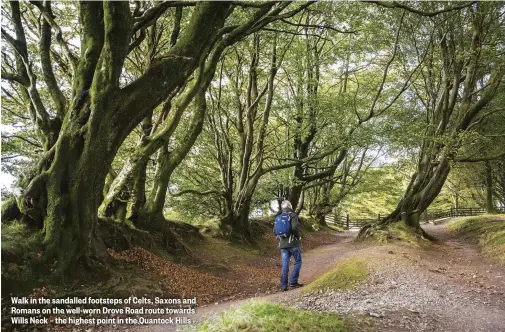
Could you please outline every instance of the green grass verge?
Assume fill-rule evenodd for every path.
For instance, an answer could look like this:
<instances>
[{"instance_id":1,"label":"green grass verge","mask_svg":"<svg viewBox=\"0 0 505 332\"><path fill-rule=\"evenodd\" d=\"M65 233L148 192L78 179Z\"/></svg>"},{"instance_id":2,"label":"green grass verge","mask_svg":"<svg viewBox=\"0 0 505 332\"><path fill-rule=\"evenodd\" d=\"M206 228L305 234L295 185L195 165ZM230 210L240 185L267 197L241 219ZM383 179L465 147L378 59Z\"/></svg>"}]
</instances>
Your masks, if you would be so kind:
<instances>
[{"instance_id":1,"label":"green grass verge","mask_svg":"<svg viewBox=\"0 0 505 332\"><path fill-rule=\"evenodd\" d=\"M349 288L365 280L369 274L369 270L364 260L354 259L343 262L339 264L331 270L327 272L304 288L303 292L306 293L316 292L320 290L324 291L331 290L340 290Z\"/></svg>"},{"instance_id":2,"label":"green grass verge","mask_svg":"<svg viewBox=\"0 0 505 332\"><path fill-rule=\"evenodd\" d=\"M483 253L487 256L496 258L500 261L505 264L505 216L501 215L481 215L483 216L468 217L462 218L445 226L448 231L455 232L472 241L479 243L482 247Z\"/></svg>"},{"instance_id":3,"label":"green grass verge","mask_svg":"<svg viewBox=\"0 0 505 332\"><path fill-rule=\"evenodd\" d=\"M288 331L310 331L314 332L323 331L342 332L351 330L350 323L339 316L333 314L291 309L284 306L262 302L252 301L249 303L236 309L232 309L223 313L220 319L211 320L204 322L198 326L197 331L277 331L281 332Z\"/></svg>"},{"instance_id":4,"label":"green grass verge","mask_svg":"<svg viewBox=\"0 0 505 332\"><path fill-rule=\"evenodd\" d=\"M408 226L403 222L397 222L389 224L382 229L378 229L375 233L375 238L377 242L382 244L387 243L394 241L399 241L410 246L419 247L424 244L429 243L429 241L423 238L421 234L416 232L415 230Z\"/></svg>"}]
</instances>

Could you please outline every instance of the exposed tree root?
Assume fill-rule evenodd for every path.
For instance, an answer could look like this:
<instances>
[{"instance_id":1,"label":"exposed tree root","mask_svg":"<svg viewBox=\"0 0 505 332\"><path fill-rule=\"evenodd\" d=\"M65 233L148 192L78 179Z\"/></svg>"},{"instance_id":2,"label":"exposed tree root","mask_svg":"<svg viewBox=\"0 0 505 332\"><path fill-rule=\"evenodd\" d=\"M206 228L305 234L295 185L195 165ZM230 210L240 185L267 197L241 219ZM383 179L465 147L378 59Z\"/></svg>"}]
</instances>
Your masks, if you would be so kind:
<instances>
[{"instance_id":1,"label":"exposed tree root","mask_svg":"<svg viewBox=\"0 0 505 332\"><path fill-rule=\"evenodd\" d=\"M17 237L10 242L20 242L25 239L22 247L15 247L16 250L2 250L3 257L5 257L2 278L3 289L10 292L15 291L19 294L29 292L34 288L46 285L55 285L69 287L76 283L87 284L89 280L95 280L106 281L114 275L115 264L109 253L108 249L110 248L117 252L123 251L135 246L143 248L161 256L180 251L192 256L193 252L188 244L201 236L198 229L193 226L164 220L164 224L159 224L156 230L137 229L124 223L120 223L110 220L100 219L91 240L91 251L87 254L81 253L71 256L63 265L61 260L66 259L57 248L50 249L43 244L43 231L35 230L26 227L14 235Z\"/></svg>"},{"instance_id":2,"label":"exposed tree root","mask_svg":"<svg viewBox=\"0 0 505 332\"><path fill-rule=\"evenodd\" d=\"M406 239L401 237L416 238L420 240L426 240L437 243L438 239L431 235L427 233L420 227L413 227L408 225L401 221L395 221L397 222L392 222L384 223L386 222L368 224L362 227L358 234L357 238L361 240L372 238L383 237L386 233L387 239L393 239L404 240ZM391 229L395 228L399 228L400 227L403 232L402 234L406 236L394 234L396 233Z\"/></svg>"}]
</instances>

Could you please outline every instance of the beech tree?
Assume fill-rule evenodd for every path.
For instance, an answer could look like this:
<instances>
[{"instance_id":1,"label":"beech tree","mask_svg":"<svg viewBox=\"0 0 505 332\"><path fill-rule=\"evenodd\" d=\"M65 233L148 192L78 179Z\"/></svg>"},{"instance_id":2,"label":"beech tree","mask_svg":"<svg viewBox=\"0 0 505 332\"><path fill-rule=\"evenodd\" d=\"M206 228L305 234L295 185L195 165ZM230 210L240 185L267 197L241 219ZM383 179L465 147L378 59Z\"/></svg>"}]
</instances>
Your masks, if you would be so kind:
<instances>
[{"instance_id":1,"label":"beech tree","mask_svg":"<svg viewBox=\"0 0 505 332\"><path fill-rule=\"evenodd\" d=\"M352 34L342 40L346 45L339 57L343 67L335 91L320 82L320 72L321 54L324 50L324 39L306 36L306 80L296 78L297 87L291 89L296 100L295 133L293 144L293 160L308 158L313 150L330 145L332 153L321 163L317 165L298 164L294 167L292 184L281 193L285 199L289 199L298 212L304 208L304 191L311 188L322 189L317 195L319 202L314 202L310 212L324 225L324 216L332 210L361 176L356 174L351 182L347 182L350 169L349 161L357 159L355 155L349 156L349 150L370 133L366 134L367 129L380 123L380 118L392 112L417 73L422 57L416 65L409 67L402 66L405 49L413 42L404 36L406 14L388 16L390 20L365 24L352 28L359 30L367 30L368 35L356 37ZM320 102L326 98L320 95L322 89L327 96L330 92L335 100L330 107L335 108L336 120L321 123L320 118L326 115L328 106ZM334 202L330 204L330 193L338 179L345 179L340 184L347 188L336 195ZM370 42L370 36L376 32L370 29L376 29L377 33L387 30L388 34L377 38L376 44L362 45ZM364 171L369 167L363 167L364 154L357 166L358 172ZM330 139L323 133L329 129L322 129L327 126L334 130ZM375 15L379 19L386 14L380 11L370 15ZM378 54L387 55L380 57L370 57L370 52ZM399 70L403 74L395 76Z\"/></svg>"},{"instance_id":2,"label":"beech tree","mask_svg":"<svg viewBox=\"0 0 505 332\"><path fill-rule=\"evenodd\" d=\"M89 267L108 256L99 230L127 226L162 235L170 242L174 224L166 221L164 208L173 203L177 207L194 205L245 239L252 236L249 217L271 199L290 199L299 212L303 207L323 224L325 215L359 185L381 147L391 144L387 127L404 128L418 152L417 170L396 210L378 224L364 229L362 235L401 219L419 230L417 217L432 203L446 180L453 163L471 160L489 161L487 184L500 200L500 151L489 150L487 155L474 155L470 148L474 135L499 135L500 131L486 131L485 123L502 115L503 91L503 5L499 3L420 3L411 6L403 3L375 1L371 4L349 4L232 1L222 2L165 1L159 2L14 2L3 2L2 45L2 118L18 130L4 136L3 167L20 175L14 194L2 207L2 222L17 219L31 227L45 267L57 261L56 276L82 265ZM423 119L421 124L404 126L408 118ZM494 203L492 194L487 205ZM173 195L167 199L167 188Z\"/></svg>"},{"instance_id":3,"label":"beech tree","mask_svg":"<svg viewBox=\"0 0 505 332\"><path fill-rule=\"evenodd\" d=\"M292 201L295 206L304 190L324 188L323 192L309 209L324 224L324 217L340 200L336 198L329 201L330 193L338 181L341 199L356 185L370 165L370 156L377 152L366 150L380 146L370 138L378 133L371 128L379 128L376 120L390 109L410 84L417 67L409 68L398 78L391 79L391 72L403 69L399 60L403 39L401 35L403 16L395 16L396 24L390 29L392 33L376 42L387 55L376 61L367 59L369 66L363 65L363 59L368 52L377 51L367 45L352 57L353 64L349 66L350 56L344 53L347 69L340 72L331 67L342 57L340 50L352 50L349 44L341 47L330 38L346 41L349 32L326 26L328 17L322 14L319 21L311 21L312 12L300 16L296 22L286 20L267 29L273 32L281 31L290 37L276 77L276 91L268 90L266 69L258 70L267 66L264 51L243 52L243 48L256 50L258 43L237 44L236 49L224 58L222 73L211 94L212 108L206 123L206 133L197 145L198 150L191 154L174 185L179 191L173 192L174 202L181 209L206 210L209 216L218 216L238 234L249 234L251 205L259 185L262 197L257 203L263 205L269 202L265 192L271 194L270 199L297 197ZM195 208L183 203L185 195L192 195ZM269 121L266 138L259 135L265 120ZM272 93L276 106L270 110L267 103ZM209 158L216 161L219 172L208 162ZM342 75L337 81L334 77L335 73ZM206 208L199 208L201 200ZM258 113L258 106L264 113Z\"/></svg>"},{"instance_id":4,"label":"beech tree","mask_svg":"<svg viewBox=\"0 0 505 332\"><path fill-rule=\"evenodd\" d=\"M32 171L19 185L23 190L16 203L24 221L42 228L43 261L57 260L59 272L67 271L71 265L91 266L93 259L103 259L107 253L99 245L101 240L97 234L98 220L98 208L102 201L104 184L117 151L126 138L143 119L184 85L197 67L202 71L197 76L203 86L192 92L196 96L203 96L205 83L212 74L212 68L222 49L278 19L291 16L307 7L310 3L299 5L290 11L284 11L290 3L179 2L165 1L143 9L137 4L131 7L129 2L77 2L80 45L77 52L63 36L62 30L49 1L26 4L13 1L8 4L10 8L10 27L2 29L2 37L9 45L15 58L15 68L2 68L2 79L15 82L43 147L43 152ZM131 81L125 81L122 75L128 54L142 42L147 28L153 25L171 7L192 6L184 28L168 50L153 59L143 73ZM27 23L19 7L25 6L40 13L41 39L36 52L30 51L26 36ZM69 80L62 85L54 75L52 60L64 63ZM54 108L40 96L39 75L43 80ZM242 22L232 14L237 6L243 8L246 17ZM36 74L35 61L40 61L41 75ZM205 108L201 97L198 106ZM57 45L53 44L52 32Z\"/></svg>"},{"instance_id":5,"label":"beech tree","mask_svg":"<svg viewBox=\"0 0 505 332\"><path fill-rule=\"evenodd\" d=\"M426 129L422 143L419 148L417 168L402 198L393 212L375 225L370 225L361 229L360 236L372 234L375 228L402 220L408 225L429 237L419 226L419 215L426 210L439 193L449 173L452 163L456 161L464 143L465 137L475 130L477 125L501 107L492 102L503 81L505 70L501 46L504 35L498 31L503 28L503 3L475 3L454 12L438 14L433 21L434 33L430 39L430 50L426 61L422 68L422 79L414 84L419 109L425 116Z\"/></svg>"}]
</instances>

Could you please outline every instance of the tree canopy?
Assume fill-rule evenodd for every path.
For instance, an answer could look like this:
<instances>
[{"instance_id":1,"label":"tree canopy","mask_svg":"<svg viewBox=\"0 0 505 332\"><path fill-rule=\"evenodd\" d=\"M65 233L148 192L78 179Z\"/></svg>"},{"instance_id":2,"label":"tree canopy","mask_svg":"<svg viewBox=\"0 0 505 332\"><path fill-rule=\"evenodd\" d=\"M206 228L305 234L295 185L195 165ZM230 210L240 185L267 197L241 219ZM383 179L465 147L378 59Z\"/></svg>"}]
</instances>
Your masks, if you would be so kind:
<instances>
[{"instance_id":1,"label":"tree canopy","mask_svg":"<svg viewBox=\"0 0 505 332\"><path fill-rule=\"evenodd\" d=\"M201 1L55 2L47 1L2 2L2 171L18 179L11 190L3 190L2 223L17 219L32 228L44 262L57 262L57 275L63 275L75 265L92 266L108 257L100 228L119 224L137 230L160 234L170 246L180 242L176 220L194 223L214 220L224 235L252 241L251 217L276 213L281 200L289 198L296 210L324 225L328 213L381 214L384 218L361 231L364 237L374 228L402 220L419 230L419 215L432 205L442 207L464 204L486 205L490 209L505 202L503 166L505 156L504 61L504 4L500 2L425 2L413 3L373 1L356 3L249 1L209 2Z\"/></svg>"}]
</instances>

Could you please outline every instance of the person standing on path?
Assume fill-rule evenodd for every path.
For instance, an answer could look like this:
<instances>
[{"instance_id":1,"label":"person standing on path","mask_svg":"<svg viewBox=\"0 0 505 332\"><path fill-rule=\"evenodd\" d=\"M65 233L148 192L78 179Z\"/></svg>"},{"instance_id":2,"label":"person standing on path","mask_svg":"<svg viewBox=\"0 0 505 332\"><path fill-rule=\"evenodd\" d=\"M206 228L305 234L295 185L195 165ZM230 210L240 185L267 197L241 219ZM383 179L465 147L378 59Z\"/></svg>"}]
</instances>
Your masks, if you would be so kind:
<instances>
[{"instance_id":1,"label":"person standing on path","mask_svg":"<svg viewBox=\"0 0 505 332\"><path fill-rule=\"evenodd\" d=\"M301 250L300 246L301 242L301 237L299 229L300 224L297 214L293 212L291 203L285 199L281 204L282 213L275 218L274 229L274 233L279 241L279 246L281 254L282 265L281 284L281 290L284 291L288 290L288 285L289 263L292 255L294 259L294 265L293 270L289 279L289 288L295 288L303 286L303 284L299 284L298 281L300 271L302 263Z\"/></svg>"}]
</instances>

